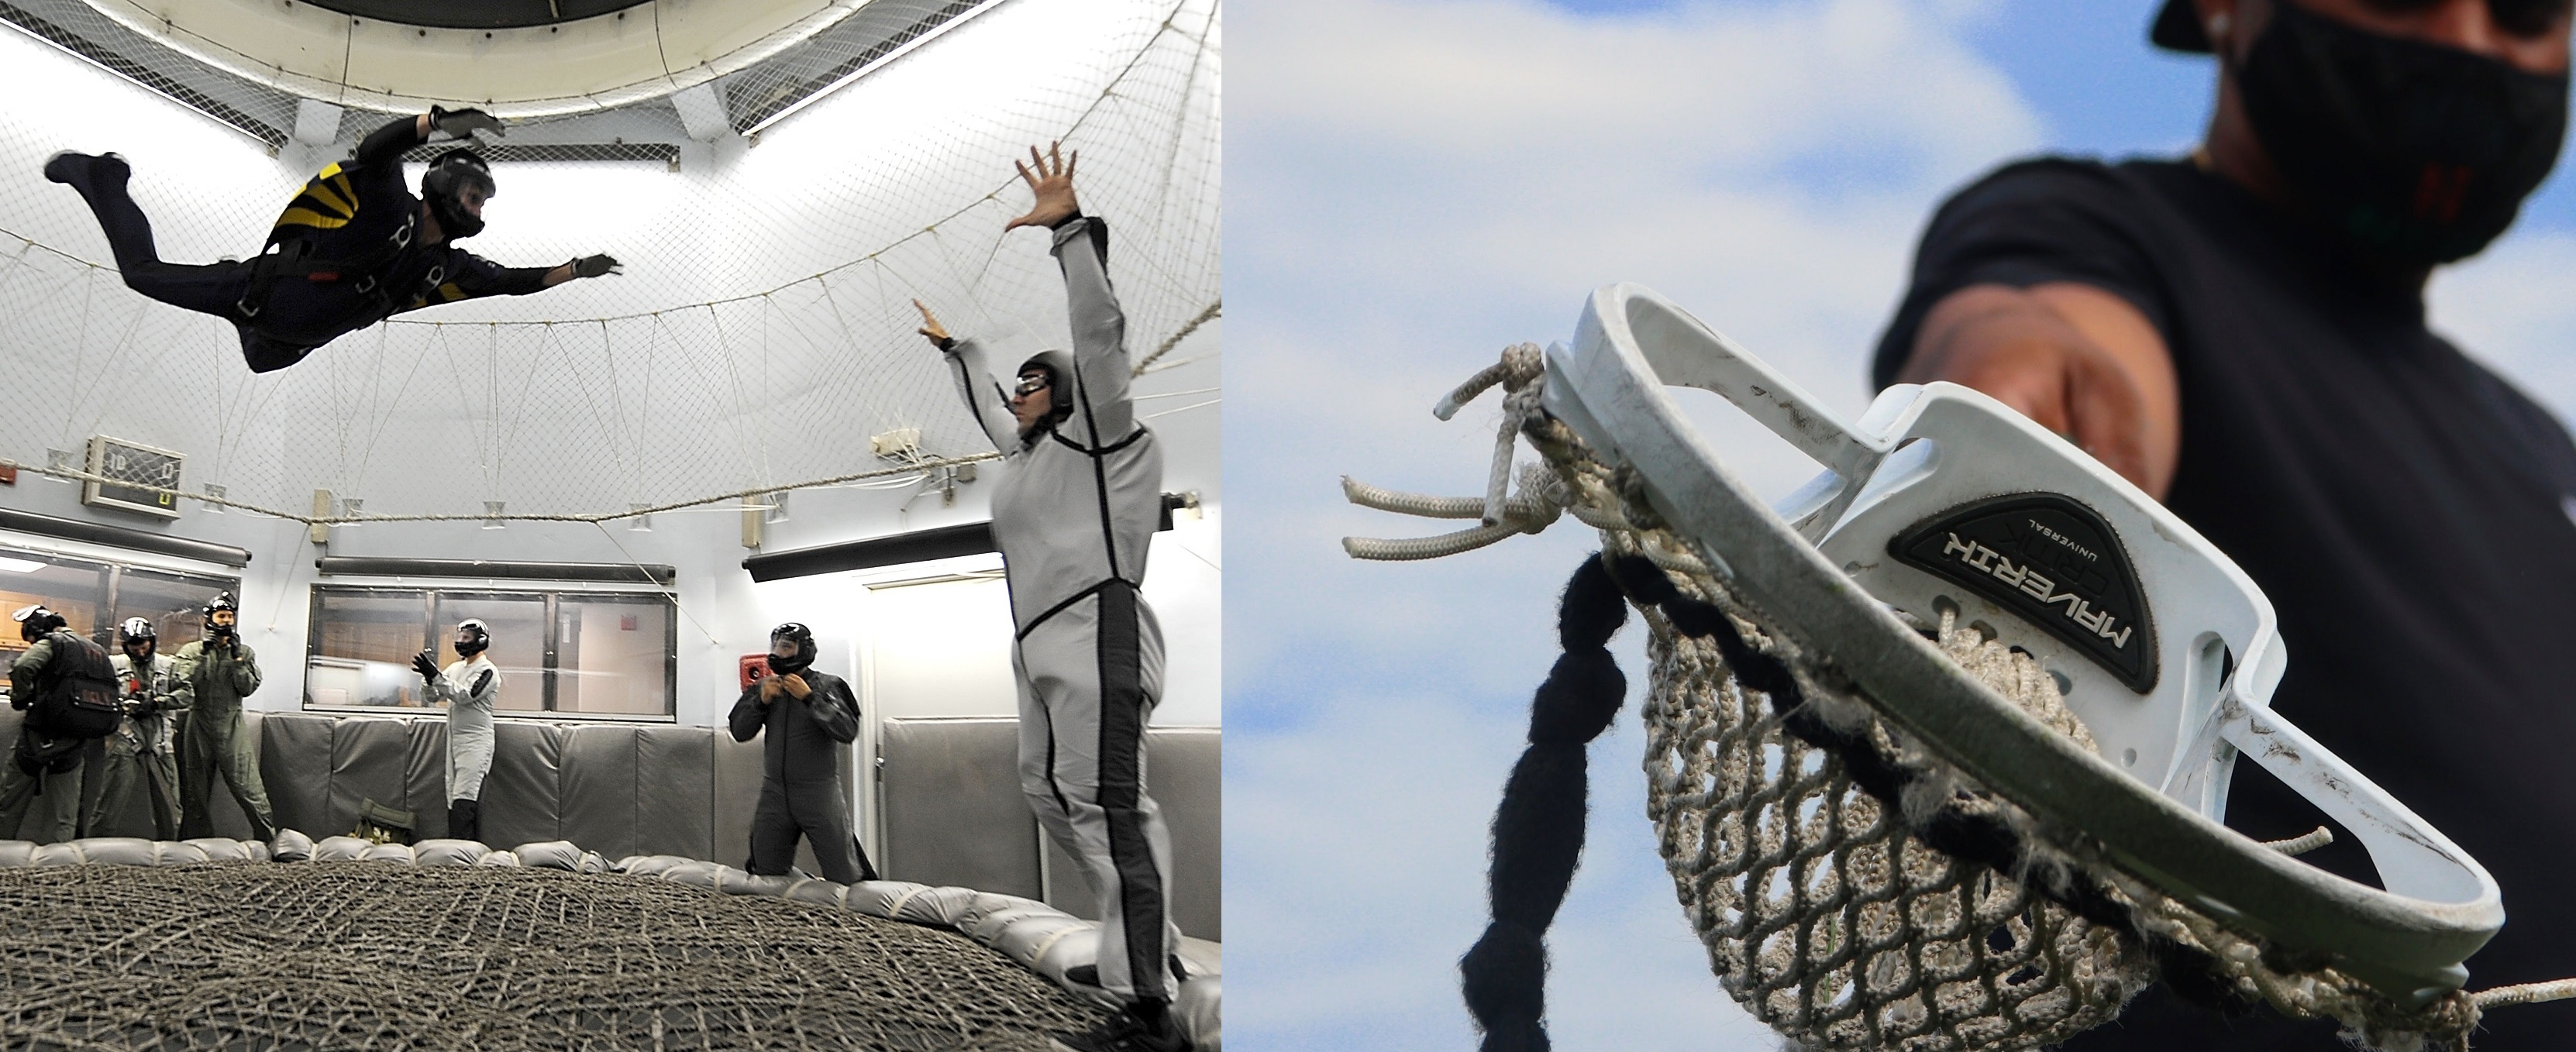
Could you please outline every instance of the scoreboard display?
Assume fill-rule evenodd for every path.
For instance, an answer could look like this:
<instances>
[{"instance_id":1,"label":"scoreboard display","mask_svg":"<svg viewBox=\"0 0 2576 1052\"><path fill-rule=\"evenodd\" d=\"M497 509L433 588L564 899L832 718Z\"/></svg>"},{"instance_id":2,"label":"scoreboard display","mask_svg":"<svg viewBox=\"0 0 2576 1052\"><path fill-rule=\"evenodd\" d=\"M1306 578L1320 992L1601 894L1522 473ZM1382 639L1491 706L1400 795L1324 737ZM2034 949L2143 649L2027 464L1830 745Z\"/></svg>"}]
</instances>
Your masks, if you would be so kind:
<instances>
[{"instance_id":1,"label":"scoreboard display","mask_svg":"<svg viewBox=\"0 0 2576 1052\"><path fill-rule=\"evenodd\" d=\"M179 488L184 455L104 436L93 436L88 442L86 473L114 481L84 481L81 501L86 504L176 519L179 515L176 492Z\"/></svg>"}]
</instances>

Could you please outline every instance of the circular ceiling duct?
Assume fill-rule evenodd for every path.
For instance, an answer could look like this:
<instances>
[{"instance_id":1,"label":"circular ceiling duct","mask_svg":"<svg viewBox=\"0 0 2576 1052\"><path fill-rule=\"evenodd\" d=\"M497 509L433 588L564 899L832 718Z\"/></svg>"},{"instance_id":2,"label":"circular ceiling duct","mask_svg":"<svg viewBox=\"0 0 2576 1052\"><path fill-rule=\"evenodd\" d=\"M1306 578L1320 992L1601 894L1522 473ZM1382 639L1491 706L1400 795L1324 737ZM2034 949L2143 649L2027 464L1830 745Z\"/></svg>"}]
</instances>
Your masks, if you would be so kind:
<instances>
[{"instance_id":1,"label":"circular ceiling duct","mask_svg":"<svg viewBox=\"0 0 2576 1052\"><path fill-rule=\"evenodd\" d=\"M410 0L312 0L319 6L355 17L422 27L483 30L547 26L585 19L630 8L646 0L446 0L435 5Z\"/></svg>"},{"instance_id":2,"label":"circular ceiling duct","mask_svg":"<svg viewBox=\"0 0 2576 1052\"><path fill-rule=\"evenodd\" d=\"M412 113L436 104L477 106L508 119L591 112L662 96L750 66L841 21L871 0L468 0L431 6L398 0L333 0L326 6L292 0L149 0L85 0L90 6L138 34L253 82L339 106ZM420 7L440 7L436 25L420 23ZM402 13L409 23L370 16L366 12Z\"/></svg>"}]
</instances>

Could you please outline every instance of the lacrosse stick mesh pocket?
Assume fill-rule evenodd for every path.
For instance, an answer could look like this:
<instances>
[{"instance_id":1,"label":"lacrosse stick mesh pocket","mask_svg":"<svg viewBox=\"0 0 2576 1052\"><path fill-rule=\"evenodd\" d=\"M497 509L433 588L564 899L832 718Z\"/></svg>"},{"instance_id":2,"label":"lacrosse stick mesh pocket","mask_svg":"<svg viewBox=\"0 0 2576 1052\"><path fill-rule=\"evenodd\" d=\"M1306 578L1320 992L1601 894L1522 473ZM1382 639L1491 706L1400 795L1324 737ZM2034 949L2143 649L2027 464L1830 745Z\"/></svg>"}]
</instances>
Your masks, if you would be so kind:
<instances>
[{"instance_id":1,"label":"lacrosse stick mesh pocket","mask_svg":"<svg viewBox=\"0 0 2576 1052\"><path fill-rule=\"evenodd\" d=\"M2161 979L2187 999L2234 1012L2264 1004L2291 1016L2338 1019L2348 1040L2386 1052L2465 1046L2479 1009L2458 991L2408 1009L2350 976L2222 925L2109 864L2081 831L2054 827L1984 786L1883 719L1825 657L1806 653L1722 581L1692 544L1658 521L1633 473L1602 464L1563 423L1541 417L1524 428L1551 468L1525 480L1533 497L1567 506L1601 529L1604 551L1651 629L1646 702L1648 812L1678 897L1728 995L1799 1047L1942 1052L2042 1048L2113 1020L2130 997ZM2032 656L1945 611L1913 611L1940 650L1986 687L2088 750L2095 744Z\"/></svg>"}]
</instances>

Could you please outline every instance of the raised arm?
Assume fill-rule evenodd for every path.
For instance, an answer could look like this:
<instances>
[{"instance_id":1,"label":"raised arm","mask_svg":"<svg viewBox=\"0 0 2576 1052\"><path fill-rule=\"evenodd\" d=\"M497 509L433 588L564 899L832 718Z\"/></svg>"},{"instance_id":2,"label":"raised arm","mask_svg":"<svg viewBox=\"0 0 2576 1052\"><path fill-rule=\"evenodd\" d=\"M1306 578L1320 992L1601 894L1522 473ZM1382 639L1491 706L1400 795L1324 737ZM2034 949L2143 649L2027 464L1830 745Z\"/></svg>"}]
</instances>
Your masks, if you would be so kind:
<instances>
[{"instance_id":1,"label":"raised arm","mask_svg":"<svg viewBox=\"0 0 2576 1052\"><path fill-rule=\"evenodd\" d=\"M1043 154L1032 146L1028 165L1015 161L1015 167L1036 198L1031 211L1007 223L1005 231L1022 226L1045 226L1053 229L1053 250L1066 281L1076 373L1070 392L1056 392L1054 398L1072 398L1073 416L1059 426L1059 432L1095 448L1125 439L1135 426L1129 383L1130 366L1124 341L1125 322L1106 272L1107 227L1099 218L1081 214L1072 183L1080 154L1063 155L1053 143Z\"/></svg>"},{"instance_id":2,"label":"raised arm","mask_svg":"<svg viewBox=\"0 0 2576 1052\"><path fill-rule=\"evenodd\" d=\"M944 352L956 384L969 410L995 447L1007 455L1018 450L1017 424L1008 408L1009 400L989 369L988 355L977 340L952 337L927 307L917 299L912 302L923 318L924 324L918 331Z\"/></svg>"},{"instance_id":3,"label":"raised arm","mask_svg":"<svg viewBox=\"0 0 2576 1052\"><path fill-rule=\"evenodd\" d=\"M505 134L502 123L479 109L449 110L435 106L427 113L393 119L367 136L356 150L353 160L362 164L398 159L403 152L428 141L433 131L444 131L455 139L468 139L477 130L488 130L497 135Z\"/></svg>"},{"instance_id":4,"label":"raised arm","mask_svg":"<svg viewBox=\"0 0 2576 1052\"><path fill-rule=\"evenodd\" d=\"M433 127L428 113L392 119L368 135L357 147L353 159L357 164L368 165L390 161L397 163L404 152L426 141Z\"/></svg>"},{"instance_id":5,"label":"raised arm","mask_svg":"<svg viewBox=\"0 0 2576 1052\"><path fill-rule=\"evenodd\" d=\"M1053 250L1066 281L1076 367L1075 418L1062 425L1095 447L1124 439L1136 426L1130 388L1131 366L1124 341L1125 319L1109 281L1106 268L1107 227L1099 217L1079 216L1055 228Z\"/></svg>"}]
</instances>

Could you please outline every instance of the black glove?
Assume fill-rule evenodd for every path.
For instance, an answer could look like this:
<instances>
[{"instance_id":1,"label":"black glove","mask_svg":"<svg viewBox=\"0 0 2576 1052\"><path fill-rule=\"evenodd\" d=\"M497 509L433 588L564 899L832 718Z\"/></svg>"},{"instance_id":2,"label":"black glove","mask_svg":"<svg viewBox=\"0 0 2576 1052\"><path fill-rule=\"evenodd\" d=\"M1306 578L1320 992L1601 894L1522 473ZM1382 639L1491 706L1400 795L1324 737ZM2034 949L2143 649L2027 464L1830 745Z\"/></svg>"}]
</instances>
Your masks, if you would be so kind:
<instances>
[{"instance_id":1,"label":"black glove","mask_svg":"<svg viewBox=\"0 0 2576 1052\"><path fill-rule=\"evenodd\" d=\"M441 673L435 662L435 658L431 651L423 650L414 655L413 667L424 679L425 683L435 681Z\"/></svg>"},{"instance_id":2,"label":"black glove","mask_svg":"<svg viewBox=\"0 0 2576 1052\"><path fill-rule=\"evenodd\" d=\"M572 259L567 265L571 267L575 276L581 278L594 278L610 274L623 274L622 264L612 256L603 253Z\"/></svg>"},{"instance_id":3,"label":"black glove","mask_svg":"<svg viewBox=\"0 0 2576 1052\"><path fill-rule=\"evenodd\" d=\"M125 711L128 716L137 717L149 716L159 711L159 705L156 700L148 696L138 696L128 699L125 705Z\"/></svg>"},{"instance_id":4,"label":"black glove","mask_svg":"<svg viewBox=\"0 0 2576 1052\"><path fill-rule=\"evenodd\" d=\"M496 135L506 135L502 122L481 110L469 108L450 111L434 105L430 114L433 128L438 131L444 131L456 139L469 139L475 130L487 130Z\"/></svg>"}]
</instances>

